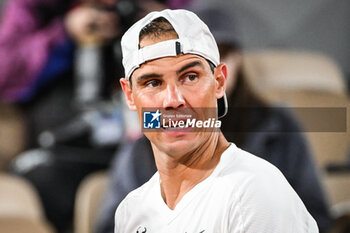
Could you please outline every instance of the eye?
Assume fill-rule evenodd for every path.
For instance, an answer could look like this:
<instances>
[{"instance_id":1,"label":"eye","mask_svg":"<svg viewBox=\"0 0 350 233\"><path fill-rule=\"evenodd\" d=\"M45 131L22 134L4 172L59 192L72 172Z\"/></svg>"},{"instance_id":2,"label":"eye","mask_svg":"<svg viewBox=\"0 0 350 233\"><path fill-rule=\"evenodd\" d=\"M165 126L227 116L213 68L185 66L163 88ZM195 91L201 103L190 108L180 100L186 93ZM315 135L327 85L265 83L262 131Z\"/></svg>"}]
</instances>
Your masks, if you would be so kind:
<instances>
[{"instance_id":1,"label":"eye","mask_svg":"<svg viewBox=\"0 0 350 233\"><path fill-rule=\"evenodd\" d=\"M160 81L162 80L153 79L151 80L150 80L146 82L145 83L144 85L148 87L154 88L160 86L162 82Z\"/></svg>"},{"instance_id":2,"label":"eye","mask_svg":"<svg viewBox=\"0 0 350 233\"><path fill-rule=\"evenodd\" d=\"M185 83L193 83L197 81L198 79L198 75L196 74L190 73L192 74L187 74L183 76L182 81L183 83L187 82Z\"/></svg>"},{"instance_id":3,"label":"eye","mask_svg":"<svg viewBox=\"0 0 350 233\"><path fill-rule=\"evenodd\" d=\"M187 78L189 81L195 81L197 79L197 75L195 75L191 74L193 75L188 75Z\"/></svg>"}]
</instances>

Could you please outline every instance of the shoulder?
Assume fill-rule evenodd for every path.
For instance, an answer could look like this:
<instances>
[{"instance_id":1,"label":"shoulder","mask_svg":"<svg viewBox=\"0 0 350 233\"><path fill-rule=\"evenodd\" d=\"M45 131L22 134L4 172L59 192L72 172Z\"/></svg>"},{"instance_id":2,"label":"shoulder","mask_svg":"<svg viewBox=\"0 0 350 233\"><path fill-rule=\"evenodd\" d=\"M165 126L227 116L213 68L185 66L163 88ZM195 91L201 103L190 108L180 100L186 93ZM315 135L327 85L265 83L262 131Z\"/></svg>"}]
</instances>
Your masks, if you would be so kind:
<instances>
[{"instance_id":1,"label":"shoulder","mask_svg":"<svg viewBox=\"0 0 350 233\"><path fill-rule=\"evenodd\" d=\"M226 182L239 181L240 188L237 190L242 190L244 188L248 188L256 193L260 196L265 194L269 196L278 195L279 192L283 192L285 194L287 191L291 195L297 197L297 195L288 182L284 176L278 168L269 162L261 158L241 149L236 147L231 149L230 153L227 157L231 157L225 161L226 164L225 169L221 170L221 175Z\"/></svg>"},{"instance_id":2,"label":"shoulder","mask_svg":"<svg viewBox=\"0 0 350 233\"><path fill-rule=\"evenodd\" d=\"M153 196L154 198L154 193L158 180L158 173L156 173L150 180L138 188L130 192L123 200L119 205L115 213L115 227L120 226L124 226L125 221L127 221L127 218L130 217L130 213L137 209L138 209L144 204L142 203L147 203L148 201L152 201Z\"/></svg>"},{"instance_id":3,"label":"shoulder","mask_svg":"<svg viewBox=\"0 0 350 233\"><path fill-rule=\"evenodd\" d=\"M222 163L225 163L224 167L221 171L222 174L237 177L237 176L241 178L246 177L257 179L268 179L276 177L280 178L284 178L282 174L275 166L263 159L252 154L237 147L233 143L229 148L222 157Z\"/></svg>"},{"instance_id":4,"label":"shoulder","mask_svg":"<svg viewBox=\"0 0 350 233\"><path fill-rule=\"evenodd\" d=\"M245 228L250 228L250 232L285 232L288 227L292 230L286 232L308 232L309 229L316 229L310 232L317 232L317 226L314 220L308 212L298 196L282 174L275 166L266 161L240 149L236 148L231 154L232 158L227 163L228 165L221 172L219 177L229 189L230 195L233 197L230 206L230 214L232 221L237 221L237 217Z\"/></svg>"},{"instance_id":5,"label":"shoulder","mask_svg":"<svg viewBox=\"0 0 350 233\"><path fill-rule=\"evenodd\" d=\"M159 184L159 177L158 173L155 173L151 178L151 179L139 187L129 193L124 199L121 203L120 205L125 205L130 202L133 203L143 200L147 197L151 196L154 192L157 184Z\"/></svg>"},{"instance_id":6,"label":"shoulder","mask_svg":"<svg viewBox=\"0 0 350 233\"><path fill-rule=\"evenodd\" d=\"M262 195L272 196L279 192L286 190L296 195L294 191L280 171L273 165L265 160L258 157L250 153L240 149L234 145L231 145L229 149L223 154L220 163L221 168L218 174L218 182L228 185L236 195L240 193L247 195L247 191L253 195L258 194L258 196L264 196Z\"/></svg>"}]
</instances>

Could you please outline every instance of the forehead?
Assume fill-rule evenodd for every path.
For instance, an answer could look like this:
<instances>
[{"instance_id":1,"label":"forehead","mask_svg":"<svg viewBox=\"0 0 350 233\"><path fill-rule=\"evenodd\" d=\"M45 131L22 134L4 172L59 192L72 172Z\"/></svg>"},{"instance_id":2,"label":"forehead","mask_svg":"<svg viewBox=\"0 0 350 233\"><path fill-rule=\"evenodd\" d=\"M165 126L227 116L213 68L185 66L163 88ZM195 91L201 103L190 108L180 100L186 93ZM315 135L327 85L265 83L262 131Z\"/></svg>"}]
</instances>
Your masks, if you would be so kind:
<instances>
[{"instance_id":1,"label":"forehead","mask_svg":"<svg viewBox=\"0 0 350 233\"><path fill-rule=\"evenodd\" d=\"M180 54L175 57L165 57L152 60L147 62L143 64L132 73L131 80L146 73L156 73L161 75L165 75L169 74L178 73L190 64L197 64L191 67L204 72L211 72L208 62L203 58L197 55L191 54Z\"/></svg>"}]
</instances>

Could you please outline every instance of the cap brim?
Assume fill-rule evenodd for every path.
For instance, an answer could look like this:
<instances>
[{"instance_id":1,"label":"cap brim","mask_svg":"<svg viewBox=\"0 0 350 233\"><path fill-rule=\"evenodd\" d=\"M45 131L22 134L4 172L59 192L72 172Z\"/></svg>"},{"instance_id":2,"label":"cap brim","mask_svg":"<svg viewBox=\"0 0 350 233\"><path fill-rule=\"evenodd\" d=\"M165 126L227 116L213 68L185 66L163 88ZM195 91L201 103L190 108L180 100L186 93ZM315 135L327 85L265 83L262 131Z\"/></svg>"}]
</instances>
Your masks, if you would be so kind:
<instances>
[{"instance_id":1,"label":"cap brim","mask_svg":"<svg viewBox=\"0 0 350 233\"><path fill-rule=\"evenodd\" d=\"M219 119L223 117L227 114L228 110L228 104L226 94L223 94L225 95L221 98L217 100L218 106L218 117Z\"/></svg>"}]
</instances>

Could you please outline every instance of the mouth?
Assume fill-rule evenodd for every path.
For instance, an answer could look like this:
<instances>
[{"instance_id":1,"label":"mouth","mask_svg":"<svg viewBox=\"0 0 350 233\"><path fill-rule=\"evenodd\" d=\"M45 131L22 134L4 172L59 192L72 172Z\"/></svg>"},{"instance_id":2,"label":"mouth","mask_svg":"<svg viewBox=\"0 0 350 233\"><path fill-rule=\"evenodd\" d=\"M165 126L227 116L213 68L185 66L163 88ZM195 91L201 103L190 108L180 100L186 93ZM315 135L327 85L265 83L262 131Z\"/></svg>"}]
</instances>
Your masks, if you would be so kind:
<instances>
[{"instance_id":1,"label":"mouth","mask_svg":"<svg viewBox=\"0 0 350 233\"><path fill-rule=\"evenodd\" d=\"M171 133L184 133L189 132L193 130L193 128L192 126L188 126L188 124L186 123L188 119L180 119L176 118L178 119L164 119L161 127L164 132Z\"/></svg>"}]
</instances>

